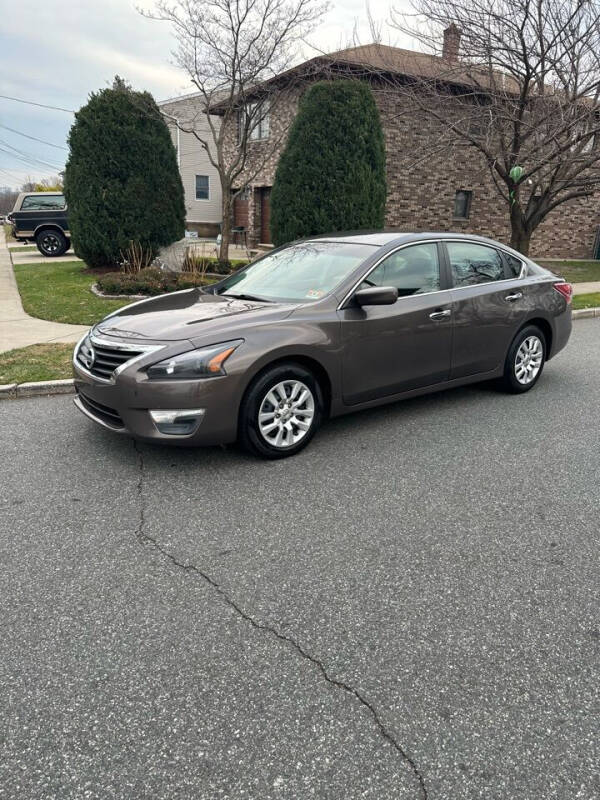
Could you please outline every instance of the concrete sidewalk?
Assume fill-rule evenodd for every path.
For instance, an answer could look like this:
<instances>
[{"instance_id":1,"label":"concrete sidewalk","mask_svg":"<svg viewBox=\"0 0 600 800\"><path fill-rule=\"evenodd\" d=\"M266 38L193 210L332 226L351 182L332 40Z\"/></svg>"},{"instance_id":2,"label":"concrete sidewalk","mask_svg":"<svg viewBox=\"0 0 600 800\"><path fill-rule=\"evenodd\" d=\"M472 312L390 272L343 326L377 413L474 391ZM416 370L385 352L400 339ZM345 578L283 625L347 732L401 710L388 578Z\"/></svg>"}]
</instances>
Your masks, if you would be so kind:
<instances>
[{"instance_id":1,"label":"concrete sidewalk","mask_svg":"<svg viewBox=\"0 0 600 800\"><path fill-rule=\"evenodd\" d=\"M600 293L600 281L593 282L589 282L573 283L573 295L579 295L593 293Z\"/></svg>"},{"instance_id":2,"label":"concrete sidewalk","mask_svg":"<svg viewBox=\"0 0 600 800\"><path fill-rule=\"evenodd\" d=\"M36 252L11 249L9 252L13 265L26 264L47 264L49 259L36 250ZM54 260L62 262L69 261L69 262L82 261L73 252L71 249L68 252Z\"/></svg>"},{"instance_id":3,"label":"concrete sidewalk","mask_svg":"<svg viewBox=\"0 0 600 800\"><path fill-rule=\"evenodd\" d=\"M31 317L24 311L14 275L10 254L6 245L4 231L0 227L0 352L42 343L69 343L77 341L88 328L84 326L65 324L41 320Z\"/></svg>"}]
</instances>

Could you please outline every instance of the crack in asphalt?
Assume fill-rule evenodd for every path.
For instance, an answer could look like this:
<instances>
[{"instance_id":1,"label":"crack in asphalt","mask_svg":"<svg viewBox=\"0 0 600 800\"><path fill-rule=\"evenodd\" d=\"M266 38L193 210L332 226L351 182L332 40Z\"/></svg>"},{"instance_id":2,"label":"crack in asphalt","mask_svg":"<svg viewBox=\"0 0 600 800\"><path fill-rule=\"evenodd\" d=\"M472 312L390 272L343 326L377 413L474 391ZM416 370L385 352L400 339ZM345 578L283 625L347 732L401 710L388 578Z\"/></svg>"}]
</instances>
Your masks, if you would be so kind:
<instances>
[{"instance_id":1,"label":"crack in asphalt","mask_svg":"<svg viewBox=\"0 0 600 800\"><path fill-rule=\"evenodd\" d=\"M146 522L144 492L145 465L144 458L137 441L133 440L134 448L138 456L139 472L137 487L139 514L139 522L135 532L136 537L140 543L150 545L175 566L187 572L195 574L207 583L237 615L257 630L271 635L290 646L304 659L316 667L327 683L343 691L359 702L370 714L381 736L398 754L410 768L418 782L422 800L428 800L428 794L424 779L415 761L397 741L386 727L374 706L356 689L343 681L331 676L322 662L315 656L309 653L293 638L281 632L271 625L258 621L242 608L215 579L196 565L180 561L154 538L145 531Z\"/></svg>"}]
</instances>

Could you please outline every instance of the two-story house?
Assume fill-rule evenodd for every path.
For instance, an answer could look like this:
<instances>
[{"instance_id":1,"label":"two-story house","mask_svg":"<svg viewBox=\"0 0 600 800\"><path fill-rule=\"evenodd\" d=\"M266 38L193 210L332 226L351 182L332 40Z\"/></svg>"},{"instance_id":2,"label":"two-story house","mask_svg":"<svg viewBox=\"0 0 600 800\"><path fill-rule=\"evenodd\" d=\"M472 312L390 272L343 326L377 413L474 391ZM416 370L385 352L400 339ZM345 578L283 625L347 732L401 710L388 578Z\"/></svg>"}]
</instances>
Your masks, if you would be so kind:
<instances>
[{"instance_id":1,"label":"two-story house","mask_svg":"<svg viewBox=\"0 0 600 800\"><path fill-rule=\"evenodd\" d=\"M488 236L509 243L510 229L506 204L499 196L493 184L488 167L473 149L458 145L453 149L436 146L440 138L439 125L411 108L406 94L393 88L400 80L415 77L431 79L447 70L448 60L458 61L459 33L452 25L446 32L444 53L441 57L383 45L365 45L314 58L273 79L278 95L277 103L251 138L247 171L239 177L238 188L244 188L234 201L234 226L247 230L250 245L269 244L270 196L279 157L285 145L285 135L296 113L299 99L311 81L351 76L371 82L381 117L386 145L387 199L386 226L417 231L429 230L469 232ZM533 257L589 258L593 256L600 222L600 205L597 197L571 201L555 209L539 227L532 238L531 253ZM238 147L238 132L233 124L227 134L228 147ZM268 82L260 88L263 96ZM460 82L460 68L455 71ZM392 73L393 80L384 79Z\"/></svg>"}]
</instances>

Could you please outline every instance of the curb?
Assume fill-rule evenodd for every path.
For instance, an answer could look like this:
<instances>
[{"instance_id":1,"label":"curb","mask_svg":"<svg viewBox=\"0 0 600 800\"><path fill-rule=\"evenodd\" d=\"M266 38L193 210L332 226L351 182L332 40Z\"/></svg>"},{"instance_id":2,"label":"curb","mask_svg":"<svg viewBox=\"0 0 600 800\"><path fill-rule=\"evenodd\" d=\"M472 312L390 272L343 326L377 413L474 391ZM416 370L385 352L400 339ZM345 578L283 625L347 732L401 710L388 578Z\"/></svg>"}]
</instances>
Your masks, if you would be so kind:
<instances>
[{"instance_id":1,"label":"curb","mask_svg":"<svg viewBox=\"0 0 600 800\"><path fill-rule=\"evenodd\" d=\"M600 317L600 307L593 308L572 310L572 318L574 319L583 318Z\"/></svg>"},{"instance_id":2,"label":"curb","mask_svg":"<svg viewBox=\"0 0 600 800\"><path fill-rule=\"evenodd\" d=\"M26 397L44 396L64 394L71 394L75 392L74 383L74 379L57 380L38 382L30 382L18 384L15 383L11 384L0 385L0 400L11 399Z\"/></svg>"}]
</instances>

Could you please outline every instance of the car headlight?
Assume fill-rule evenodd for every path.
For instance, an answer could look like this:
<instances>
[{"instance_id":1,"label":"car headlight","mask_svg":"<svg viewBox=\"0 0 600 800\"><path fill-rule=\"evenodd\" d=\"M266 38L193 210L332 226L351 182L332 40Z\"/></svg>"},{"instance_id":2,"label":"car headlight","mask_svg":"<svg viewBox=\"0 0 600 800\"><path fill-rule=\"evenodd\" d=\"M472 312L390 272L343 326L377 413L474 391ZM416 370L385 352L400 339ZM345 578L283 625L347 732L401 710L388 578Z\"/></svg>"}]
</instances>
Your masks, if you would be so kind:
<instances>
[{"instance_id":1,"label":"car headlight","mask_svg":"<svg viewBox=\"0 0 600 800\"><path fill-rule=\"evenodd\" d=\"M208 378L226 374L224 367L224 363L240 344L242 344L243 340L236 340L209 347L194 350L166 359L148 367L147 374L150 379L191 379Z\"/></svg>"}]
</instances>

